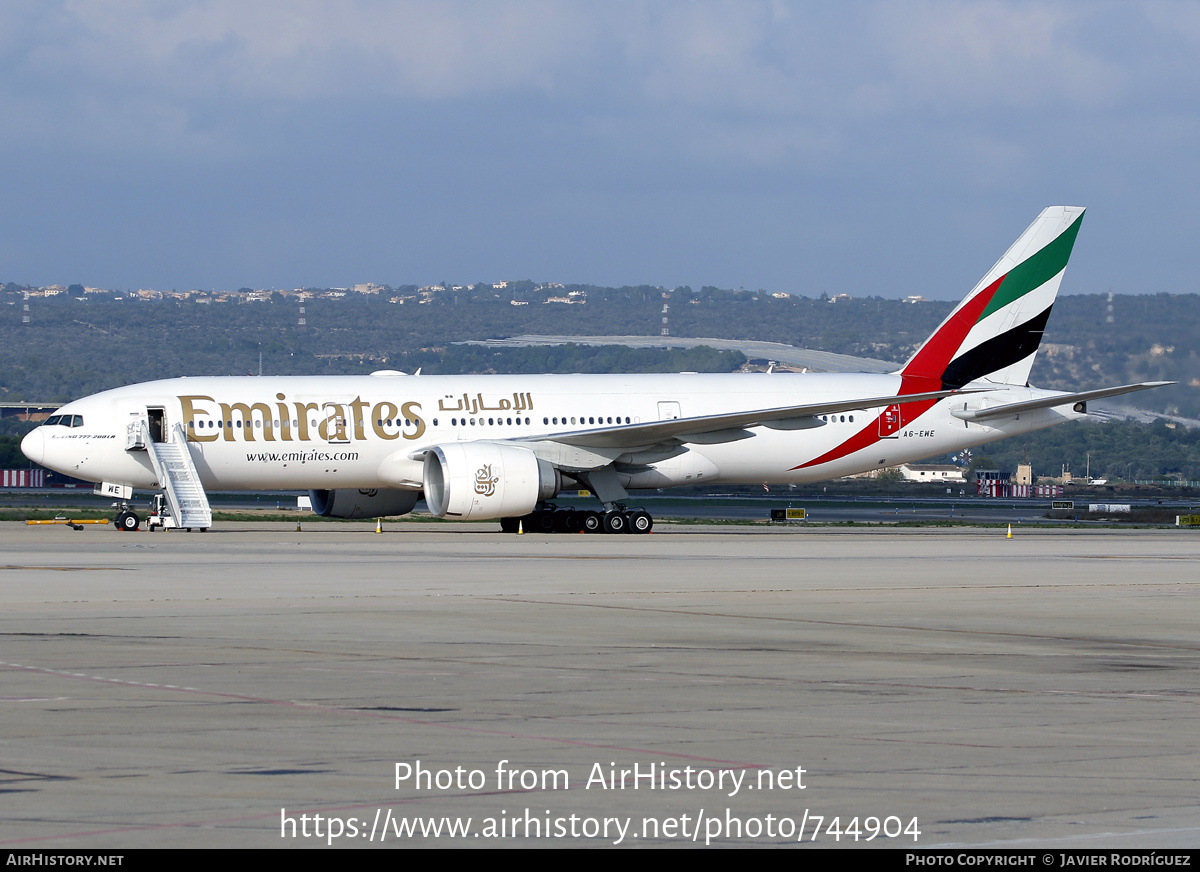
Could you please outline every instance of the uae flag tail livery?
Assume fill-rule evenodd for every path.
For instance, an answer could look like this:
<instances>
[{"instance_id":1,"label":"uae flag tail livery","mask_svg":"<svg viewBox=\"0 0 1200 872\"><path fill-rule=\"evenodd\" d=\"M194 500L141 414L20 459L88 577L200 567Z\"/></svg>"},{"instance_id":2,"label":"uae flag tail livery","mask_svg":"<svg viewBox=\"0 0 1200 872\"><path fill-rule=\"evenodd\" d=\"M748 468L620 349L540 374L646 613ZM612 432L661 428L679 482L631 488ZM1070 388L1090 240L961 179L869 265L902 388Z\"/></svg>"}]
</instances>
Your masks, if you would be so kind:
<instances>
[{"instance_id":1,"label":"uae flag tail livery","mask_svg":"<svg viewBox=\"0 0 1200 872\"><path fill-rule=\"evenodd\" d=\"M903 367L906 394L932 390L952 390L980 380L998 385L1027 385L1030 371L1084 215L1083 207L1054 206L1045 209Z\"/></svg>"},{"instance_id":2,"label":"uae flag tail livery","mask_svg":"<svg viewBox=\"0 0 1200 872\"><path fill-rule=\"evenodd\" d=\"M876 465L893 462L895 450L882 451L887 439L914 434L927 439L931 449L944 444L936 436L947 414L966 430L974 423L986 431L959 435L966 447L1037 429L1085 415L1087 401L1159 386L1167 383L1143 383L1072 394L1036 390L1029 386L1029 375L1085 212L1083 207L1055 206L1045 209L897 373L901 380L896 404L884 409L874 420L841 443L792 469L799 471L836 463L854 462L871 449L882 455ZM963 391L963 399L954 401L929 394Z\"/></svg>"}]
</instances>

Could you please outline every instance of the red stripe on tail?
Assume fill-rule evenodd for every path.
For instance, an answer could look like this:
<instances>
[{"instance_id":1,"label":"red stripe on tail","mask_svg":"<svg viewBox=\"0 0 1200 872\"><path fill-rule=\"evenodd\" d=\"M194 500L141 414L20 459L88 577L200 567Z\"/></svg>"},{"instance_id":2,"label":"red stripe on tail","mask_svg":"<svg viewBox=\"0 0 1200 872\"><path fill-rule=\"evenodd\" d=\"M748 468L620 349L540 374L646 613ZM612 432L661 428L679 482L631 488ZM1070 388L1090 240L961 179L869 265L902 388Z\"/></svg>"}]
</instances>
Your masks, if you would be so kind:
<instances>
[{"instance_id":1,"label":"red stripe on tail","mask_svg":"<svg viewBox=\"0 0 1200 872\"><path fill-rule=\"evenodd\" d=\"M940 381L943 374L971 330L979 320L984 310L1006 277L1006 273L974 297L966 301L943 325L937 332L926 341L903 370L902 375Z\"/></svg>"}]
</instances>

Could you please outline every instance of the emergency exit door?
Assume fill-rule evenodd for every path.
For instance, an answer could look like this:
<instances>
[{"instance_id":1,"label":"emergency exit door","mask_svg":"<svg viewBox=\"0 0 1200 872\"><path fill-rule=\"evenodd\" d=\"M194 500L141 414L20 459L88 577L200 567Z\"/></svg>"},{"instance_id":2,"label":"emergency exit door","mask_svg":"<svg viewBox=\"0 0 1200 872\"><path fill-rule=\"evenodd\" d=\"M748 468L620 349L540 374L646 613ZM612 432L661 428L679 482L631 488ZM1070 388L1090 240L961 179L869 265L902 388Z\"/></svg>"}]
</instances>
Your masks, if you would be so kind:
<instances>
[{"instance_id":1,"label":"emergency exit door","mask_svg":"<svg viewBox=\"0 0 1200 872\"><path fill-rule=\"evenodd\" d=\"M672 420L681 418L680 402L675 401L660 401L658 404L659 420Z\"/></svg>"}]
</instances>

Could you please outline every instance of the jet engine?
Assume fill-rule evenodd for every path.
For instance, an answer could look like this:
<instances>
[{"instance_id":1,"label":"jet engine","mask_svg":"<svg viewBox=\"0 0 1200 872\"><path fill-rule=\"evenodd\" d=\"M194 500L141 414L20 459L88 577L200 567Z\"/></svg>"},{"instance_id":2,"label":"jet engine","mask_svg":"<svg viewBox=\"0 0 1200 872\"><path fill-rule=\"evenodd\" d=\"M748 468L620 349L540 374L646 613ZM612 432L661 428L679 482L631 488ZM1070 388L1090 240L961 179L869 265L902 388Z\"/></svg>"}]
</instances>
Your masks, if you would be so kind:
<instances>
[{"instance_id":1,"label":"jet engine","mask_svg":"<svg viewBox=\"0 0 1200 872\"><path fill-rule=\"evenodd\" d=\"M419 492L410 490L372 489L309 490L313 511L320 516L350 519L383 517L407 514L411 512L420 496Z\"/></svg>"},{"instance_id":2,"label":"jet engine","mask_svg":"<svg viewBox=\"0 0 1200 872\"><path fill-rule=\"evenodd\" d=\"M529 449L505 443L471 442L433 446L425 456L423 473L424 495L431 513L437 517L480 520L522 516L532 511L539 501L552 498L561 488L561 474L548 462L540 459Z\"/></svg>"}]
</instances>

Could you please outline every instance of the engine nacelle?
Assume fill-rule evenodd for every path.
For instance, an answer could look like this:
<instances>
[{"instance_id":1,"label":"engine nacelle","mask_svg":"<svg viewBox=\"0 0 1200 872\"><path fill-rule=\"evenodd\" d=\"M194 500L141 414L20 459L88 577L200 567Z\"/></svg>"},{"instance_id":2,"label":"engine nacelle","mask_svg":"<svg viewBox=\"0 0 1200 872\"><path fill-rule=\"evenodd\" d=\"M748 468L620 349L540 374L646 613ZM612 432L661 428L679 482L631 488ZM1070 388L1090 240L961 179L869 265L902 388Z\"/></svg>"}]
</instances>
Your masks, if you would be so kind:
<instances>
[{"instance_id":1,"label":"engine nacelle","mask_svg":"<svg viewBox=\"0 0 1200 872\"><path fill-rule=\"evenodd\" d=\"M433 446L425 456L423 478L425 501L434 516L481 520L522 516L532 511L539 501L551 498L561 489L561 476L549 462L540 459L529 449L504 443L472 442Z\"/></svg>"},{"instance_id":2,"label":"engine nacelle","mask_svg":"<svg viewBox=\"0 0 1200 872\"><path fill-rule=\"evenodd\" d=\"M393 489L339 489L335 490L310 490L310 497L314 513L323 516L350 519L383 517L408 514L412 511L421 494L417 491Z\"/></svg>"}]
</instances>

